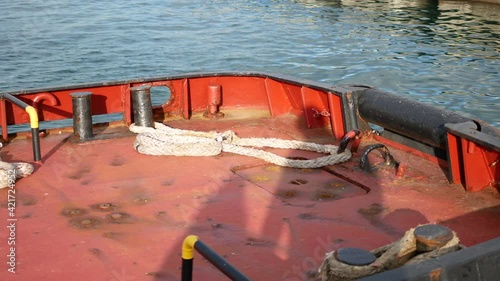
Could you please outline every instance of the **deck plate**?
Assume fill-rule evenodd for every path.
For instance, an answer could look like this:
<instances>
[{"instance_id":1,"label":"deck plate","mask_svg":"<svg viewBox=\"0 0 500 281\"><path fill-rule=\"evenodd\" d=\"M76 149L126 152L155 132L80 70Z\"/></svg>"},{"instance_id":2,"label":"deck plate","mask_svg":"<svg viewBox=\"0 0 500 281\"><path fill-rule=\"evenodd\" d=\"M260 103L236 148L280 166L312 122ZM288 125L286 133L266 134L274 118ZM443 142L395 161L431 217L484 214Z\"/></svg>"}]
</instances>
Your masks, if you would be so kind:
<instances>
[{"instance_id":1,"label":"deck plate","mask_svg":"<svg viewBox=\"0 0 500 281\"><path fill-rule=\"evenodd\" d=\"M355 247L369 250L399 239L404 231L419 224L431 222L441 223L455 230L465 245L471 245L500 236L500 198L493 192L465 193L459 186L449 185L441 168L435 163L393 147L388 147L398 160L408 165L407 175L396 179L393 169L379 169L375 174L367 174L356 167L360 157L356 153L349 162L319 170L306 170L276 167L257 159L225 153L212 157L158 157L138 154L133 148L134 136L80 143L67 142L69 135L63 133L42 138L43 164L38 165L35 174L16 182L16 243L17 266L15 275L8 273L4 264L0 273L0 280L178 280L180 276L180 256L182 240L189 234L197 235L253 280L315 280L315 273L326 252L343 247ZM233 129L242 136L276 136L280 138L327 141L332 139L330 130L318 129L303 130L303 121L294 116L285 117L213 121L197 120L173 121L169 124L179 128L220 131ZM29 140L18 139L1 149L4 161L30 161ZM194 280L225 280L221 273L195 254ZM7 222L7 189L0 190L0 221ZM282 150L281 155L293 157L311 157L309 153ZM5 259L7 235L3 230L0 235L0 251ZM118 133L126 128L109 128L110 133ZM362 142L361 149L374 140L367 139ZM374 155L372 163L376 164L378 156ZM103 204L114 208L98 208Z\"/></svg>"}]
</instances>

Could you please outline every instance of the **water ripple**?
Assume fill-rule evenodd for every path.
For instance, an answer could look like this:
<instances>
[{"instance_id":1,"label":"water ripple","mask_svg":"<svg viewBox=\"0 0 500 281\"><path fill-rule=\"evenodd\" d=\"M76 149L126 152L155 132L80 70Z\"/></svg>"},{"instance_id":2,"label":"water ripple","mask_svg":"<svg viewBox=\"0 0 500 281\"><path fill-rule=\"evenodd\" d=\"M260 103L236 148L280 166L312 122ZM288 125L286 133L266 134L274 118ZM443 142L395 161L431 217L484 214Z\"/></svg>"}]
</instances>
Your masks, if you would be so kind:
<instances>
[{"instance_id":1,"label":"water ripple","mask_svg":"<svg viewBox=\"0 0 500 281\"><path fill-rule=\"evenodd\" d=\"M277 72L329 83L347 83L368 84L445 108L463 111L475 115L500 127L499 79L500 43L500 6L486 4L459 2L370 0L366 1L288 0L252 0L134 1L88 1L50 0L22 2L14 1L0 3L3 12L0 18L0 90L41 87L73 83L82 83L199 71L234 71L249 70Z\"/></svg>"}]
</instances>

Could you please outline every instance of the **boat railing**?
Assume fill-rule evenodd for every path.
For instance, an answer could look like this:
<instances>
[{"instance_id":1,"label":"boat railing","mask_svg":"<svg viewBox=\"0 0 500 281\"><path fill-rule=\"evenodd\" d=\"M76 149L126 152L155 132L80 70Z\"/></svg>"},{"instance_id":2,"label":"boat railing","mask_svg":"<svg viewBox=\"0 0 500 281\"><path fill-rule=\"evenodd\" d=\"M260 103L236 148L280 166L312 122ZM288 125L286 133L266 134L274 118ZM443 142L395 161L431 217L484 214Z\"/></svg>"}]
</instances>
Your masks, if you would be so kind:
<instances>
[{"instance_id":1,"label":"boat railing","mask_svg":"<svg viewBox=\"0 0 500 281\"><path fill-rule=\"evenodd\" d=\"M357 129L383 142L390 142L402 148L415 151L421 155L439 163L451 183L462 184L467 191L478 191L497 184L499 176L500 130L475 119L363 85L331 85L268 73L235 72L231 73L207 73L189 74L122 81L115 81L0 93L0 124L2 128L2 138L7 142L9 130L14 133L27 131L25 111L5 106L6 99L29 111L33 130L37 130L38 125L34 118L38 117L48 131L56 129L60 132L70 128L69 118L85 121L80 123L73 122L76 140L84 141L96 139L92 133L92 125L116 122L127 126L144 120L145 126L151 126L153 120L166 121L178 118L189 120L196 113L212 119L223 115L222 111L243 108L268 110L268 114L273 117L290 114L302 116L308 129L326 128L331 130L334 139L339 140L349 131ZM167 89L168 95L160 98L155 92L154 97L157 103L151 108L136 110L144 103L142 98L150 96L152 89ZM77 118L78 112L73 108L72 93L83 104L82 111L91 113L85 120ZM34 144L35 159L39 159L39 144ZM32 133L34 143L38 141L38 133ZM134 98L134 93L139 94L139 99ZM82 92L93 94L82 96Z\"/></svg>"},{"instance_id":2,"label":"boat railing","mask_svg":"<svg viewBox=\"0 0 500 281\"><path fill-rule=\"evenodd\" d=\"M37 111L38 110L12 95L5 93L0 94L0 112L2 112L2 120L7 120L6 107L5 101L6 100L19 107L26 111L29 115L31 131L34 160L36 162L41 160L40 142L39 131L39 123ZM6 126L2 126L2 130L6 130L7 128Z\"/></svg>"},{"instance_id":3,"label":"boat railing","mask_svg":"<svg viewBox=\"0 0 500 281\"><path fill-rule=\"evenodd\" d=\"M193 264L194 254L194 249L198 252L207 260L225 275L232 280L237 281L249 281L250 279L243 274L226 260L212 249L195 235L188 235L184 240L182 247L182 281L192 281Z\"/></svg>"}]
</instances>

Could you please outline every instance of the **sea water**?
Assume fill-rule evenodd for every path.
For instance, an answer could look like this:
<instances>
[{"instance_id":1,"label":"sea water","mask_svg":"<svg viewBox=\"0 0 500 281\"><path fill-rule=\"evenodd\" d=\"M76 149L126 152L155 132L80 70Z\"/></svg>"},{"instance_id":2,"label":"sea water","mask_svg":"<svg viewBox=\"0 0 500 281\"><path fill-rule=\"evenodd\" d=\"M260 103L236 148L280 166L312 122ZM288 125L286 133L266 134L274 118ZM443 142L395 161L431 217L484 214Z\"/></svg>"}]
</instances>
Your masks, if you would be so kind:
<instances>
[{"instance_id":1,"label":"sea water","mask_svg":"<svg viewBox=\"0 0 500 281\"><path fill-rule=\"evenodd\" d=\"M477 117L500 127L500 5L458 1L386 0L348 1L304 0L148 0L113 1L34 0L30 1L2 1L0 7L0 91L15 90L80 83L99 82L204 71L259 71L280 73L332 84L345 83L364 84Z\"/></svg>"}]
</instances>

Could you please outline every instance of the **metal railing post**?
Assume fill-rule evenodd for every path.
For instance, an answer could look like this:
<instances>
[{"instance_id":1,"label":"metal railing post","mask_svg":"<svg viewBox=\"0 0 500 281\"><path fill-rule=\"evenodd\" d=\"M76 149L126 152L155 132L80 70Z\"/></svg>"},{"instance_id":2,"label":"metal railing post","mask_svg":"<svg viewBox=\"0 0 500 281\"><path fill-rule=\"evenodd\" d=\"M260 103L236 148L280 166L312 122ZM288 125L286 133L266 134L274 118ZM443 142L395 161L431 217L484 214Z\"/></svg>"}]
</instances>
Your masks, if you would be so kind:
<instances>
[{"instance_id":1,"label":"metal railing post","mask_svg":"<svg viewBox=\"0 0 500 281\"><path fill-rule=\"evenodd\" d=\"M5 99L13 104L23 109L28 113L30 120L30 124L32 136L32 144L33 148L34 160L36 162L41 160L40 140L39 133L39 123L38 116L37 112L35 108L27 104L21 100L12 95L4 93L0 97L1 98Z\"/></svg>"},{"instance_id":2,"label":"metal railing post","mask_svg":"<svg viewBox=\"0 0 500 281\"><path fill-rule=\"evenodd\" d=\"M194 250L198 251L201 255L217 268L225 275L234 281L250 281L250 279L243 274L226 260L198 238L199 237L192 235L188 235L184 240L182 248L182 281L192 281L193 260L194 256Z\"/></svg>"}]
</instances>

